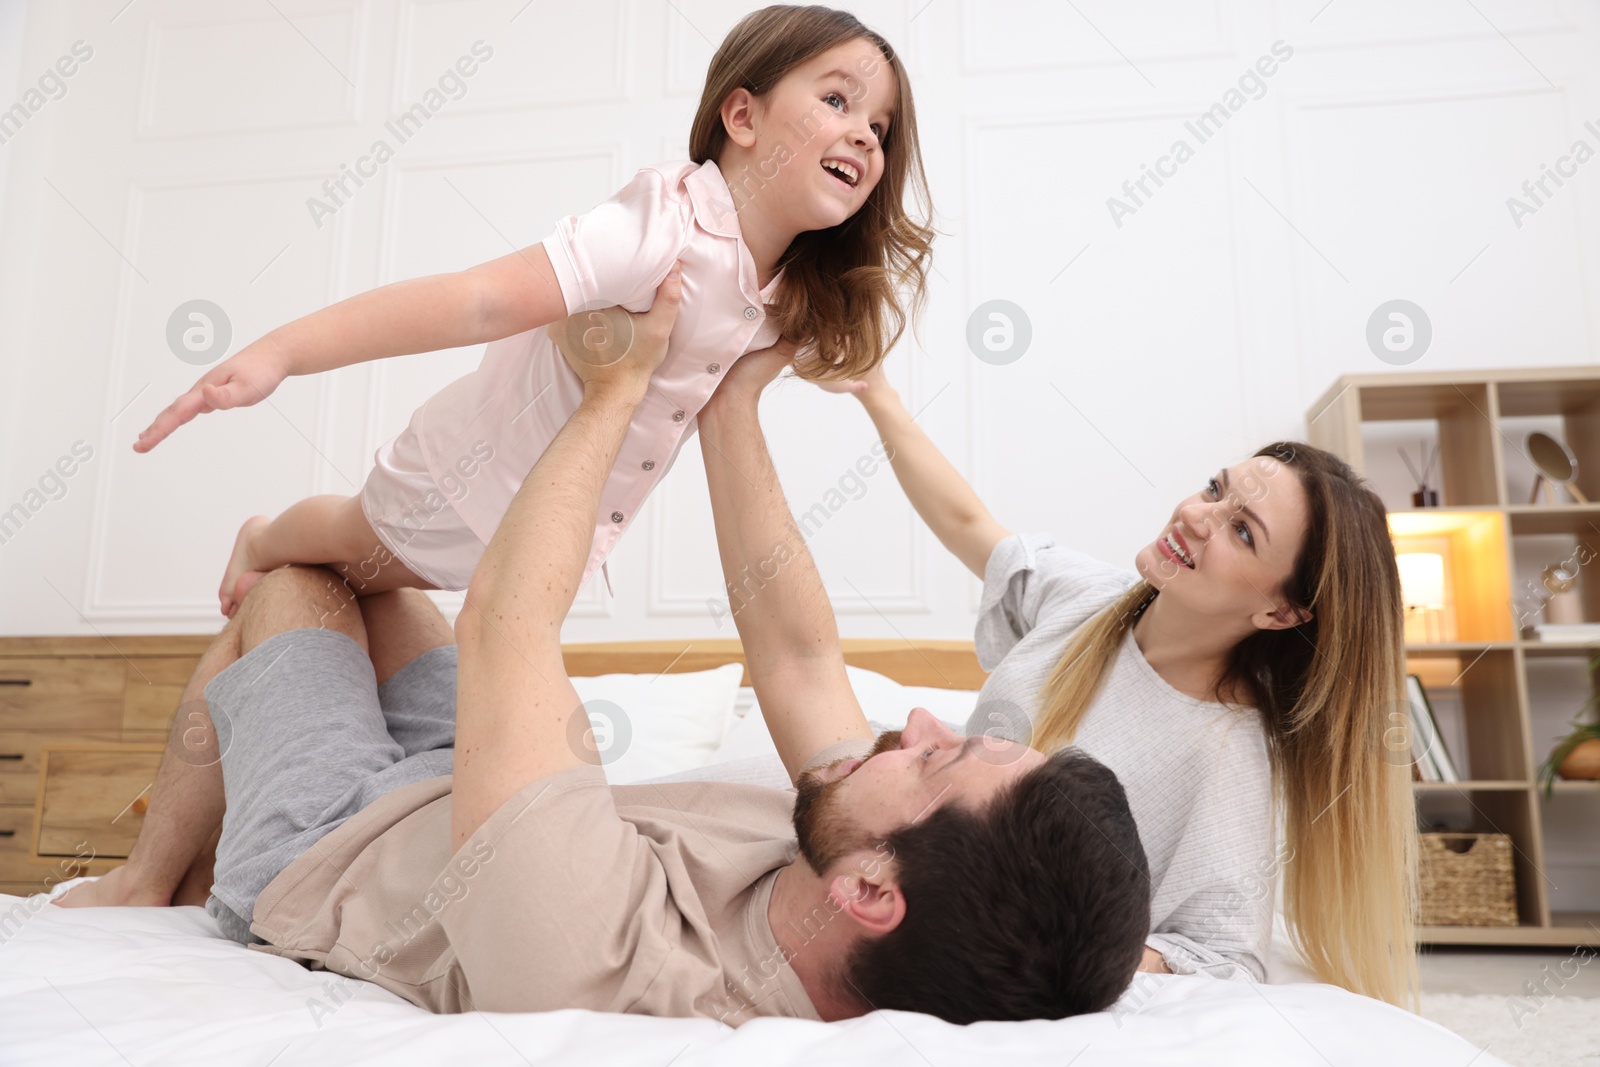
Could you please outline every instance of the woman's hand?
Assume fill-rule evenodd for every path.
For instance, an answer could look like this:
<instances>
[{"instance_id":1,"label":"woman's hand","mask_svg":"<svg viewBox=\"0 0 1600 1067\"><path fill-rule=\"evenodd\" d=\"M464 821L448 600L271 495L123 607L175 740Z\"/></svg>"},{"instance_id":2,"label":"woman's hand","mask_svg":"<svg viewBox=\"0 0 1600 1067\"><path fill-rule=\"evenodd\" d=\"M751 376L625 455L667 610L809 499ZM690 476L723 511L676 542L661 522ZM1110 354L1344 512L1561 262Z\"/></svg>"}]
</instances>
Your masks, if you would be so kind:
<instances>
[{"instance_id":1,"label":"woman's hand","mask_svg":"<svg viewBox=\"0 0 1600 1067\"><path fill-rule=\"evenodd\" d=\"M663 362L682 298L681 269L676 263L659 287L650 310L639 315L618 307L577 313L545 330L586 388L622 386L642 395L650 377Z\"/></svg>"},{"instance_id":2,"label":"woman's hand","mask_svg":"<svg viewBox=\"0 0 1600 1067\"><path fill-rule=\"evenodd\" d=\"M865 401L870 394L880 394L890 390L881 360L875 367L860 379L847 379L840 381L814 383L820 388L828 392L838 394L856 395Z\"/></svg>"},{"instance_id":3,"label":"woman's hand","mask_svg":"<svg viewBox=\"0 0 1600 1067\"><path fill-rule=\"evenodd\" d=\"M1163 954L1147 946L1143 950L1142 960L1137 970L1141 972L1160 973L1171 973L1170 969L1166 966Z\"/></svg>"},{"instance_id":4,"label":"woman's hand","mask_svg":"<svg viewBox=\"0 0 1600 1067\"><path fill-rule=\"evenodd\" d=\"M288 363L273 346L258 340L212 368L187 391L160 412L150 426L140 433L133 447L138 454L148 452L178 428L200 414L256 404L270 395L288 375Z\"/></svg>"}]
</instances>

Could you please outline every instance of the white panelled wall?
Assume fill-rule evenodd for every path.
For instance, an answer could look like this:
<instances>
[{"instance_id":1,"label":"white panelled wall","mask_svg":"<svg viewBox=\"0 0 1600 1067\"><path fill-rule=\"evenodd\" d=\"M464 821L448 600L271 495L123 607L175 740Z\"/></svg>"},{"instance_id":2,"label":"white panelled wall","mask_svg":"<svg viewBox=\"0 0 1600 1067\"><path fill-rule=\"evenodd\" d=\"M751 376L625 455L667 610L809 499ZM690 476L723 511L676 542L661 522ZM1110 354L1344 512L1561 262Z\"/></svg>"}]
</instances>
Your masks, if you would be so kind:
<instances>
[{"instance_id":1,"label":"white panelled wall","mask_svg":"<svg viewBox=\"0 0 1600 1067\"><path fill-rule=\"evenodd\" d=\"M1304 436L1303 411L1337 374L1384 370L1364 341L1368 315L1387 299L1414 300L1432 319L1433 345L1411 369L1595 362L1600 285L1600 162L1590 162L1518 220L1506 202L1583 139L1600 148L1600 5L1593 0L1270 0L1128 4L1102 0L869 0L852 8L899 47L912 70L940 236L927 318L892 357L891 373L925 426L1008 527L1045 530L1106 560L1127 561L1207 474L1275 438ZM409 357L289 382L266 405L201 418L145 457L129 450L135 433L200 373L168 348L168 316L186 300L213 300L230 318L234 350L285 320L390 280L465 267L543 238L560 216L589 209L649 162L681 156L712 47L753 3L730 0L226 0L11 3L0 27L24 38L0 50L9 120L0 121L0 512L23 503L26 519L0 532L0 632L11 634L174 632L216 629L216 588L239 522L313 493L355 493L379 444L401 429L420 400L477 363L477 348ZM855 402L793 382L771 392L763 413L790 503L803 514L846 636L968 636L979 587L917 521L887 467L865 464L875 437ZM568 639L729 636L698 448L692 443L611 559L614 598L598 580L580 594ZM1000 298L1024 309L1032 345L1006 366L976 359L965 341L973 309ZM421 101L429 119L402 138L389 124ZM335 198L323 189L344 167L370 174ZM430 95L463 56L474 71Z\"/></svg>"}]
</instances>

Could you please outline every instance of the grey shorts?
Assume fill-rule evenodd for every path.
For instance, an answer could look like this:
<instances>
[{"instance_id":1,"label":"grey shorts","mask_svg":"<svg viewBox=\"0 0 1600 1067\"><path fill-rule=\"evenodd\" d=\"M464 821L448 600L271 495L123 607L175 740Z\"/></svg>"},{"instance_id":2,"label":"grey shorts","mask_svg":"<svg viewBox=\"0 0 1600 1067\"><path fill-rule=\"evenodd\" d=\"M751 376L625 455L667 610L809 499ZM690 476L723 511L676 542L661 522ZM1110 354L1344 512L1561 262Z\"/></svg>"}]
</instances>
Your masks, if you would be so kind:
<instances>
[{"instance_id":1,"label":"grey shorts","mask_svg":"<svg viewBox=\"0 0 1600 1067\"><path fill-rule=\"evenodd\" d=\"M205 688L205 697L219 740L226 806L208 909L228 937L245 944L262 941L249 932L256 897L284 868L352 816L395 788L452 773L455 721L456 645L445 645L420 654L379 687L369 657L351 637L325 629L301 629L274 635L218 674Z\"/></svg>"}]
</instances>

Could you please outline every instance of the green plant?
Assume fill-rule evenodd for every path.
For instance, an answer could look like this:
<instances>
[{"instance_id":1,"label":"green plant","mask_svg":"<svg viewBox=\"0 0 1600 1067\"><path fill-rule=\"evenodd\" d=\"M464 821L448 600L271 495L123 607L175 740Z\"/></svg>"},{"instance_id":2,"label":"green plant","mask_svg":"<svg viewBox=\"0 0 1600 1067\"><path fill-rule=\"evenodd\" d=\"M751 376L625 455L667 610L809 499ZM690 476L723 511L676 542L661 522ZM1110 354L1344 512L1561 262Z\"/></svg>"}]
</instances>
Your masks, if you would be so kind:
<instances>
[{"instance_id":1,"label":"green plant","mask_svg":"<svg viewBox=\"0 0 1600 1067\"><path fill-rule=\"evenodd\" d=\"M1600 705L1600 693L1593 690L1596 677L1600 672L1600 656L1591 656L1589 663L1591 682L1591 695L1580 708L1570 723L1572 730L1557 742L1554 748L1539 769L1538 780L1547 798L1552 794L1557 768L1577 746L1586 741L1600 738L1600 722L1584 722L1584 716Z\"/></svg>"}]
</instances>

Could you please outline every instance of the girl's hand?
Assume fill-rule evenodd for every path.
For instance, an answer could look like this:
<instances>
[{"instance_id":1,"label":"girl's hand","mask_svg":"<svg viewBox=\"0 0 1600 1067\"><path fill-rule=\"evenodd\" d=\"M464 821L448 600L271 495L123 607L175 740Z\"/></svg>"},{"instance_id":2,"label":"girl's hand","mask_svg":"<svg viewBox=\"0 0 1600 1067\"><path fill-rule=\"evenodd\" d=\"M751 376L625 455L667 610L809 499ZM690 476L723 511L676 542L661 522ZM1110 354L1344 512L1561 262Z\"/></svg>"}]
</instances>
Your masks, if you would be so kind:
<instances>
[{"instance_id":1,"label":"girl's hand","mask_svg":"<svg viewBox=\"0 0 1600 1067\"><path fill-rule=\"evenodd\" d=\"M203 413L253 405L269 396L288 375L287 362L270 346L257 341L211 369L156 417L150 426L140 433L133 447L137 453L147 453L177 428Z\"/></svg>"}]
</instances>

